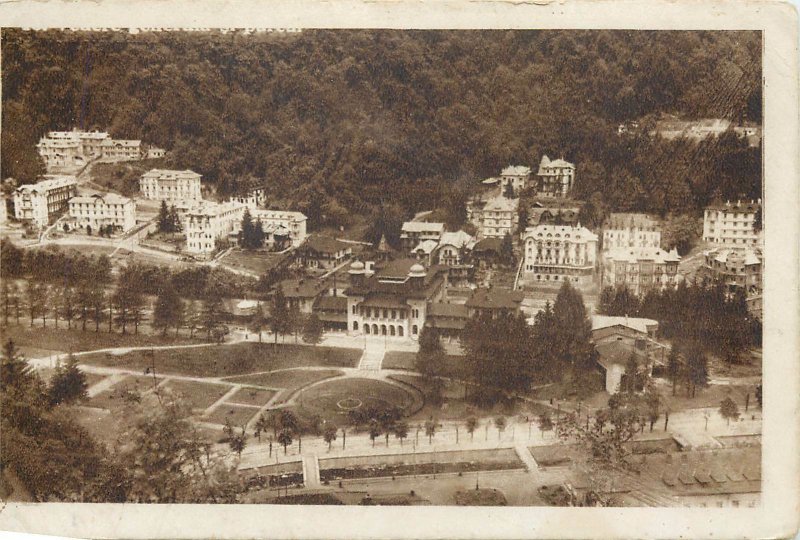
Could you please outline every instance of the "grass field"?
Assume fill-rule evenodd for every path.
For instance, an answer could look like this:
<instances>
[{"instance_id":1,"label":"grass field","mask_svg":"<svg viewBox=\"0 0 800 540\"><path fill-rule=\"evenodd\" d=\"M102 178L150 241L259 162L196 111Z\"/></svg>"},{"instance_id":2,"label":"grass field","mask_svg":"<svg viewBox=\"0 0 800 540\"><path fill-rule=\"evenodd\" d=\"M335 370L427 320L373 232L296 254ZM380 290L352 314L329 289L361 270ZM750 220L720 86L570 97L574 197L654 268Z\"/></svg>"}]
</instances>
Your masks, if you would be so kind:
<instances>
[{"instance_id":1,"label":"grass field","mask_svg":"<svg viewBox=\"0 0 800 540\"><path fill-rule=\"evenodd\" d=\"M249 384L271 388L279 388L292 390L319 380L342 375L342 371L330 369L322 370L306 370L292 369L290 370L259 374L249 375L231 378L229 381L243 384Z\"/></svg>"},{"instance_id":2,"label":"grass field","mask_svg":"<svg viewBox=\"0 0 800 540\"><path fill-rule=\"evenodd\" d=\"M104 354L88 355L81 357L81 362L90 364L131 369L144 369L154 362L158 373L191 375L201 377L227 377L256 372L303 366L351 367L356 365L362 353L361 349L350 349L278 344L239 343L226 345L155 351L155 361L143 351L132 351L124 355L112 356Z\"/></svg>"},{"instance_id":3,"label":"grass field","mask_svg":"<svg viewBox=\"0 0 800 540\"><path fill-rule=\"evenodd\" d=\"M176 338L172 336L148 335L137 335L105 332L102 324L100 332L94 332L94 326L89 330L87 324L87 332L76 328L73 322L73 330L67 330L65 322L59 322L60 329L53 327L43 328L39 326L31 327L25 324L17 325L11 325L2 329L2 338L4 342L10 338L19 347L32 348L57 352L76 352L89 351L97 349L121 347L132 347L183 344L198 342L198 340L189 340L189 336L180 336ZM84 363L85 357L81 357L79 361Z\"/></svg>"},{"instance_id":4,"label":"grass field","mask_svg":"<svg viewBox=\"0 0 800 540\"><path fill-rule=\"evenodd\" d=\"M209 415L201 418L202 421L224 425L228 419L235 426L239 427L247 423L259 411L255 408L232 405L225 403L218 407Z\"/></svg>"},{"instance_id":5,"label":"grass field","mask_svg":"<svg viewBox=\"0 0 800 540\"><path fill-rule=\"evenodd\" d=\"M417 354L412 352L402 351L387 351L385 354L384 359L381 365L382 369L392 369L415 370L415 361Z\"/></svg>"},{"instance_id":6,"label":"grass field","mask_svg":"<svg viewBox=\"0 0 800 540\"><path fill-rule=\"evenodd\" d=\"M90 398L86 404L90 407L106 409L113 411L124 407L127 402L126 395L130 392L144 393L153 389L153 378L149 376L126 376L121 380L108 389ZM156 381L156 385L162 380L158 377Z\"/></svg>"},{"instance_id":7,"label":"grass field","mask_svg":"<svg viewBox=\"0 0 800 540\"><path fill-rule=\"evenodd\" d=\"M232 387L228 385L179 380L169 380L164 386L170 389L174 392L183 396L193 409L205 409L210 406L231 390Z\"/></svg>"},{"instance_id":8,"label":"grass field","mask_svg":"<svg viewBox=\"0 0 800 540\"><path fill-rule=\"evenodd\" d=\"M263 406L277 393L270 390L249 387L245 387L240 389L231 397L227 399L226 404L239 404Z\"/></svg>"},{"instance_id":9,"label":"grass field","mask_svg":"<svg viewBox=\"0 0 800 540\"><path fill-rule=\"evenodd\" d=\"M261 251L255 251L251 252L235 249L221 260L222 265L236 269L262 275L285 260L287 256L278 254Z\"/></svg>"}]
</instances>

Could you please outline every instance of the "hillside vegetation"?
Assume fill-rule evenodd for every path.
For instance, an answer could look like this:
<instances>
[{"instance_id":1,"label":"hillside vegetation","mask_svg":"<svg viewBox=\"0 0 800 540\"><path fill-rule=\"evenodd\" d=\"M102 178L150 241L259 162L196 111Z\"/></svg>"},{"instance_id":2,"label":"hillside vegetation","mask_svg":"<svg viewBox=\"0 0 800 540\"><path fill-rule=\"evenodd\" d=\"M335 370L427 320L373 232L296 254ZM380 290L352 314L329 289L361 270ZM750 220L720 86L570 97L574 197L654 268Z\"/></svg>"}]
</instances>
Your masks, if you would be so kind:
<instances>
[{"instance_id":1,"label":"hillside vegetation","mask_svg":"<svg viewBox=\"0 0 800 540\"><path fill-rule=\"evenodd\" d=\"M265 182L273 198L309 213L316 225L345 225L353 212L368 215L389 211L406 215L415 210L444 204L477 180L513 163L535 166L543 153L578 163L577 196L598 200L616 210L694 211L714 197L758 197L761 190L761 148L751 148L731 134L697 144L683 140L669 142L647 136L647 126L664 113L690 118L721 117L761 122L761 38L758 32L495 31L305 31L296 34L182 33L163 32L135 34L56 31L37 32L4 29L2 36L3 89L2 175L30 181L41 171L34 145L45 130L78 127L108 129L114 137L137 138L172 150L165 165L197 170L223 194ZM617 124L638 119L643 127L637 134L618 136Z\"/></svg>"}]
</instances>

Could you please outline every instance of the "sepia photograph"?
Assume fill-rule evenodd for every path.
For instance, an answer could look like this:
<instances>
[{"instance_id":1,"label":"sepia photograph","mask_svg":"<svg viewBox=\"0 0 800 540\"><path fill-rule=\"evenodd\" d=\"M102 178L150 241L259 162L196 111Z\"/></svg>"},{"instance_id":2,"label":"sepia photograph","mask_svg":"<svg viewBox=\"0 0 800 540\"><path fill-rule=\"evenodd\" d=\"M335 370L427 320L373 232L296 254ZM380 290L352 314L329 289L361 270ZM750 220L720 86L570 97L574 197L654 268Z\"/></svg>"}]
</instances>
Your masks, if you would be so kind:
<instances>
[{"instance_id":1,"label":"sepia photograph","mask_svg":"<svg viewBox=\"0 0 800 540\"><path fill-rule=\"evenodd\" d=\"M785 227L778 213L766 214L765 148L775 141L765 125L765 31L756 29L463 28L167 27L4 27L0 30L2 97L0 236L0 333L2 337L0 497L4 503L110 503L147 509L157 505L292 506L763 509L763 404L782 397L765 391L767 310L795 310L763 302L768 283L765 238Z\"/></svg>"}]
</instances>

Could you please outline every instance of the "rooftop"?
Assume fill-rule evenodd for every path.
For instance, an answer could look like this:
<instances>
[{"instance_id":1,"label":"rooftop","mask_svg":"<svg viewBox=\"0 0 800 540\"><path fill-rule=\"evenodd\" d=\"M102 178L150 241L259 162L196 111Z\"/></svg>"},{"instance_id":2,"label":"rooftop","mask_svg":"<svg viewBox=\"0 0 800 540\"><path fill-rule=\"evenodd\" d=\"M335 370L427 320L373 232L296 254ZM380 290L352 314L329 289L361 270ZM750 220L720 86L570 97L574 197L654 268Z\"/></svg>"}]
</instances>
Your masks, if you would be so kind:
<instances>
[{"instance_id":1,"label":"rooftop","mask_svg":"<svg viewBox=\"0 0 800 540\"><path fill-rule=\"evenodd\" d=\"M618 341L604 343L594 346L600 357L598 361L601 365L607 369L612 365L620 365L625 366L628 362L632 355L634 355L639 365L643 364L647 362L647 357L645 353L628 344Z\"/></svg>"},{"instance_id":2,"label":"rooftop","mask_svg":"<svg viewBox=\"0 0 800 540\"><path fill-rule=\"evenodd\" d=\"M562 159L550 160L547 155L543 155L540 162L538 174L546 174L545 168L569 168L574 169L575 165Z\"/></svg>"},{"instance_id":3,"label":"rooftop","mask_svg":"<svg viewBox=\"0 0 800 540\"><path fill-rule=\"evenodd\" d=\"M34 184L25 184L18 187L15 191L24 192L26 191L31 192L40 192L70 185L76 185L77 183L75 176L45 176L46 179Z\"/></svg>"},{"instance_id":4,"label":"rooftop","mask_svg":"<svg viewBox=\"0 0 800 540\"><path fill-rule=\"evenodd\" d=\"M435 222L413 221L408 221L403 223L402 228L402 232L437 232L441 234L444 230L444 224Z\"/></svg>"},{"instance_id":5,"label":"rooftop","mask_svg":"<svg viewBox=\"0 0 800 540\"><path fill-rule=\"evenodd\" d=\"M611 213L603 227L607 229L648 228L654 228L658 226L659 222L648 214L640 213Z\"/></svg>"},{"instance_id":6,"label":"rooftop","mask_svg":"<svg viewBox=\"0 0 800 540\"><path fill-rule=\"evenodd\" d=\"M352 247L347 243L328 236L314 234L309 236L302 245L300 249L310 250L319 253L334 254Z\"/></svg>"},{"instance_id":7,"label":"rooftop","mask_svg":"<svg viewBox=\"0 0 800 540\"><path fill-rule=\"evenodd\" d=\"M501 171L501 176L525 176L530 175L531 171L530 167L518 165L514 166L508 166Z\"/></svg>"},{"instance_id":8,"label":"rooftop","mask_svg":"<svg viewBox=\"0 0 800 540\"><path fill-rule=\"evenodd\" d=\"M579 225L575 226L571 225L540 224L533 227L528 227L523 237L526 239L530 237L545 239L549 237L558 238L571 238L576 240L593 241L597 241L598 237L588 229Z\"/></svg>"},{"instance_id":9,"label":"rooftop","mask_svg":"<svg viewBox=\"0 0 800 540\"><path fill-rule=\"evenodd\" d=\"M488 201L484 207L484 212L516 212L519 203L519 199L508 199L501 195Z\"/></svg>"},{"instance_id":10,"label":"rooftop","mask_svg":"<svg viewBox=\"0 0 800 540\"><path fill-rule=\"evenodd\" d=\"M710 204L705 210L718 210L732 212L736 212L755 213L761 206L761 199L756 200L744 201L739 200L734 202L730 201L726 201L725 203L718 202Z\"/></svg>"},{"instance_id":11,"label":"rooftop","mask_svg":"<svg viewBox=\"0 0 800 540\"><path fill-rule=\"evenodd\" d=\"M714 260L723 264L744 264L745 266L761 264L762 254L760 250L749 249L743 250L715 249L705 252L706 258L713 258Z\"/></svg>"},{"instance_id":12,"label":"rooftop","mask_svg":"<svg viewBox=\"0 0 800 540\"><path fill-rule=\"evenodd\" d=\"M96 194L88 196L80 196L72 197L69 201L70 204L75 203L97 204L99 202L109 205L127 204L132 202L132 199L127 198L114 193L106 193L102 194Z\"/></svg>"},{"instance_id":13,"label":"rooftop","mask_svg":"<svg viewBox=\"0 0 800 540\"><path fill-rule=\"evenodd\" d=\"M479 253L493 251L498 253L501 251L502 243L502 238L484 238L476 243L473 248L473 253Z\"/></svg>"},{"instance_id":14,"label":"rooftop","mask_svg":"<svg viewBox=\"0 0 800 540\"><path fill-rule=\"evenodd\" d=\"M658 322L652 319L620 316L614 316L594 315L591 320L592 326L592 331L615 326L624 326L635 330L644 334L648 334L648 327L658 326Z\"/></svg>"},{"instance_id":15,"label":"rooftop","mask_svg":"<svg viewBox=\"0 0 800 540\"><path fill-rule=\"evenodd\" d=\"M475 241L472 236L462 230L455 232L445 232L441 237L438 246L451 245L460 249L465 247L468 248L474 246Z\"/></svg>"},{"instance_id":16,"label":"rooftop","mask_svg":"<svg viewBox=\"0 0 800 540\"><path fill-rule=\"evenodd\" d=\"M151 169L151 170L143 174L141 178L153 178L161 180L174 179L199 179L202 175L190 170L177 170L155 169Z\"/></svg>"},{"instance_id":17,"label":"rooftop","mask_svg":"<svg viewBox=\"0 0 800 540\"><path fill-rule=\"evenodd\" d=\"M613 248L607 251L603 257L607 260L617 262L628 262L633 263L651 260L658 264L673 262L676 263L682 258L678 255L676 247L668 252L660 248L648 247L639 247L633 248L623 247L621 248Z\"/></svg>"},{"instance_id":18,"label":"rooftop","mask_svg":"<svg viewBox=\"0 0 800 540\"><path fill-rule=\"evenodd\" d=\"M412 252L416 253L421 252L427 255L431 253L436 249L439 244L434 240L424 240L417 245L412 251Z\"/></svg>"},{"instance_id":19,"label":"rooftop","mask_svg":"<svg viewBox=\"0 0 800 540\"><path fill-rule=\"evenodd\" d=\"M491 289L477 288L465 304L467 308L490 309L518 309L523 299L523 293L520 291L514 291L496 288Z\"/></svg>"},{"instance_id":20,"label":"rooftop","mask_svg":"<svg viewBox=\"0 0 800 540\"><path fill-rule=\"evenodd\" d=\"M469 318L469 311L466 305L462 304L444 303L440 303L432 303L428 305L427 314L430 317L439 317L462 318Z\"/></svg>"}]
</instances>

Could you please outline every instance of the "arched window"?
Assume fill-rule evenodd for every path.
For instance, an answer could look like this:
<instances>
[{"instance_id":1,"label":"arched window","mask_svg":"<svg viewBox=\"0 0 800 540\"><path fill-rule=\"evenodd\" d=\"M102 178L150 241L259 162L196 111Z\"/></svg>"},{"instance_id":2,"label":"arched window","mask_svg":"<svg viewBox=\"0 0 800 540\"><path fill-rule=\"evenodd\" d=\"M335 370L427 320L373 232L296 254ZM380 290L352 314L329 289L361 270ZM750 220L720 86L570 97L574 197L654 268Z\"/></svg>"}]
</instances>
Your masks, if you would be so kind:
<instances>
[{"instance_id":1,"label":"arched window","mask_svg":"<svg viewBox=\"0 0 800 540\"><path fill-rule=\"evenodd\" d=\"M418 327L417 325L413 325L412 329L412 333L413 335L417 335L418 333Z\"/></svg>"},{"instance_id":2,"label":"arched window","mask_svg":"<svg viewBox=\"0 0 800 540\"><path fill-rule=\"evenodd\" d=\"M367 323L364 327L364 330L366 334L370 334L370 327Z\"/></svg>"},{"instance_id":3,"label":"arched window","mask_svg":"<svg viewBox=\"0 0 800 540\"><path fill-rule=\"evenodd\" d=\"M395 336L395 326L390 324L389 329L390 336Z\"/></svg>"},{"instance_id":4,"label":"arched window","mask_svg":"<svg viewBox=\"0 0 800 540\"><path fill-rule=\"evenodd\" d=\"M405 336L404 335L404 330L403 326L399 326L398 329L398 335L401 337Z\"/></svg>"},{"instance_id":5,"label":"arched window","mask_svg":"<svg viewBox=\"0 0 800 540\"><path fill-rule=\"evenodd\" d=\"M379 333L379 329L377 324L373 324L372 327L373 332L372 333L376 335Z\"/></svg>"},{"instance_id":6,"label":"arched window","mask_svg":"<svg viewBox=\"0 0 800 540\"><path fill-rule=\"evenodd\" d=\"M358 330L358 323L359 322L355 321L353 323L353 330Z\"/></svg>"},{"instance_id":7,"label":"arched window","mask_svg":"<svg viewBox=\"0 0 800 540\"><path fill-rule=\"evenodd\" d=\"M381 325L381 335L387 335L387 329L386 325Z\"/></svg>"}]
</instances>

